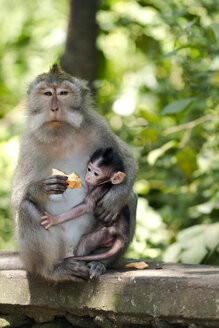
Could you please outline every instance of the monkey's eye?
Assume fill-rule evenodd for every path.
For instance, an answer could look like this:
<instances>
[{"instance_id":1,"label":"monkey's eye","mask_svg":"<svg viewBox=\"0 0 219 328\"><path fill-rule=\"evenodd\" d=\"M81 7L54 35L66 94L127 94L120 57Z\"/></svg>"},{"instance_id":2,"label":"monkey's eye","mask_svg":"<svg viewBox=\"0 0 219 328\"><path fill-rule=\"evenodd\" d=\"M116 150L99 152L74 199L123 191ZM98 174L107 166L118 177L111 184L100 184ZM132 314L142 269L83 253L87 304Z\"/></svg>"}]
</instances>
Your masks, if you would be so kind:
<instances>
[{"instance_id":1,"label":"monkey's eye","mask_svg":"<svg viewBox=\"0 0 219 328\"><path fill-rule=\"evenodd\" d=\"M98 176L100 175L96 172L94 172L95 177L96 176Z\"/></svg>"},{"instance_id":2,"label":"monkey's eye","mask_svg":"<svg viewBox=\"0 0 219 328\"><path fill-rule=\"evenodd\" d=\"M61 95L67 95L68 93L68 91L62 91L58 94Z\"/></svg>"},{"instance_id":3,"label":"monkey's eye","mask_svg":"<svg viewBox=\"0 0 219 328\"><path fill-rule=\"evenodd\" d=\"M91 168L89 166L87 169L88 172L91 172Z\"/></svg>"},{"instance_id":4,"label":"monkey's eye","mask_svg":"<svg viewBox=\"0 0 219 328\"><path fill-rule=\"evenodd\" d=\"M50 91L48 91L44 93L46 96L52 96L52 92Z\"/></svg>"}]
</instances>

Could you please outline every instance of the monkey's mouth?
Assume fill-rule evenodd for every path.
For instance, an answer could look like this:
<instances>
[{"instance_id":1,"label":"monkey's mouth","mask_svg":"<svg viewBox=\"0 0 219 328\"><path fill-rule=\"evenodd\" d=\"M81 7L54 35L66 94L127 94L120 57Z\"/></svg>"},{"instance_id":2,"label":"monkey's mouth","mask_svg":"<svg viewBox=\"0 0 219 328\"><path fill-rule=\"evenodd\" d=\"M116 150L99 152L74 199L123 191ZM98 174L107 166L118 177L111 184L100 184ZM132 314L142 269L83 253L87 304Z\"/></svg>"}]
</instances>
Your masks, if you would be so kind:
<instances>
[{"instance_id":1,"label":"monkey's mouth","mask_svg":"<svg viewBox=\"0 0 219 328\"><path fill-rule=\"evenodd\" d=\"M49 120L51 121L47 121L47 125L51 126L52 127L56 127L57 126L58 127L64 124L64 121L58 120Z\"/></svg>"}]
</instances>

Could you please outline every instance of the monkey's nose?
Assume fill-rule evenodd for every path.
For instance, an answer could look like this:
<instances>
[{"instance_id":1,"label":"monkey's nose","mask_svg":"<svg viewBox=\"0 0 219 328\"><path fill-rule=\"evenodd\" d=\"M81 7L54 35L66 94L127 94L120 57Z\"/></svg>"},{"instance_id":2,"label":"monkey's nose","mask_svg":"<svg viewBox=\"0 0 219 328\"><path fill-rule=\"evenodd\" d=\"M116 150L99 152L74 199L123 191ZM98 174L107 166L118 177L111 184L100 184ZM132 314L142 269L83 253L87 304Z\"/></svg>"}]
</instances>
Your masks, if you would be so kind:
<instances>
[{"instance_id":1,"label":"monkey's nose","mask_svg":"<svg viewBox=\"0 0 219 328\"><path fill-rule=\"evenodd\" d=\"M53 112L57 112L59 109L59 107L57 106L53 107L51 107L51 111Z\"/></svg>"}]
</instances>

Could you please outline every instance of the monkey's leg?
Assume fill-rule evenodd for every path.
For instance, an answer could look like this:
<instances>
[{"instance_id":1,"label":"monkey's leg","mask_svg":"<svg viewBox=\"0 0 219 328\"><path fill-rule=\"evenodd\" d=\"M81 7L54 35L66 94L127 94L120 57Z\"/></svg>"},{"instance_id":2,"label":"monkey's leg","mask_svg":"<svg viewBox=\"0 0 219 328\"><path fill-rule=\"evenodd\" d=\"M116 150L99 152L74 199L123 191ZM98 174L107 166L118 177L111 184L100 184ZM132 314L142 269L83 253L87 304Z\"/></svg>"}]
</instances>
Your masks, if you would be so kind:
<instances>
[{"instance_id":1,"label":"monkey's leg","mask_svg":"<svg viewBox=\"0 0 219 328\"><path fill-rule=\"evenodd\" d=\"M123 228L121 233L122 233L124 240L124 244L120 251L113 256L97 262L92 262L88 263L88 267L90 268L90 277L97 277L105 272L105 268L116 267L112 264L116 264L116 263L123 255L127 249L133 237L135 229L136 219L136 214L137 198L135 194L131 193L129 197L128 205L126 205L118 217L116 222L120 221L122 225ZM109 229L115 228L113 227L109 227ZM112 230L111 231L111 233L115 233Z\"/></svg>"},{"instance_id":2,"label":"monkey's leg","mask_svg":"<svg viewBox=\"0 0 219 328\"><path fill-rule=\"evenodd\" d=\"M74 280L76 281L89 278L89 268L82 262L78 262L71 259L64 259L65 244L63 240L59 229L51 229L51 231L47 231L41 227L40 222L41 212L34 203L28 200L24 200L21 204L20 209L19 234L20 254L26 268L30 273L37 274L47 279L58 281L59 280Z\"/></svg>"},{"instance_id":3,"label":"monkey's leg","mask_svg":"<svg viewBox=\"0 0 219 328\"><path fill-rule=\"evenodd\" d=\"M107 244L108 241L113 239L113 236L109 229L110 228L104 227L102 229L83 235L80 241L76 252L76 256L83 256L88 255L94 251L99 247L100 247L104 244Z\"/></svg>"},{"instance_id":4,"label":"monkey's leg","mask_svg":"<svg viewBox=\"0 0 219 328\"><path fill-rule=\"evenodd\" d=\"M82 257L94 251L99 247L107 243L113 239L113 233L116 232L113 227L107 228L105 227L101 229L92 233L87 234L82 237L79 243L78 248L76 252L76 256L82 256ZM95 261L92 261L88 263L90 278L90 279L97 278L106 272L106 267L103 263Z\"/></svg>"}]
</instances>

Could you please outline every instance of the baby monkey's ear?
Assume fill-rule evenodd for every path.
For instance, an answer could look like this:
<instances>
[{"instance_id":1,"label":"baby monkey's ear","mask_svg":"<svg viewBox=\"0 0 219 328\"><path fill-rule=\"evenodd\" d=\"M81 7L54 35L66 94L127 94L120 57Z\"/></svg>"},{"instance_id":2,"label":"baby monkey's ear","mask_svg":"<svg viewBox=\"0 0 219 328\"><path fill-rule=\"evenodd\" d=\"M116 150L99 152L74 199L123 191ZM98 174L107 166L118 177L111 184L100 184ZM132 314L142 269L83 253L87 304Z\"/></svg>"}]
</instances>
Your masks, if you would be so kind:
<instances>
[{"instance_id":1,"label":"baby monkey's ear","mask_svg":"<svg viewBox=\"0 0 219 328\"><path fill-rule=\"evenodd\" d=\"M111 183L114 184L120 184L124 179L126 175L126 174L120 171L119 171L115 173L114 173L112 177L111 178Z\"/></svg>"}]
</instances>

